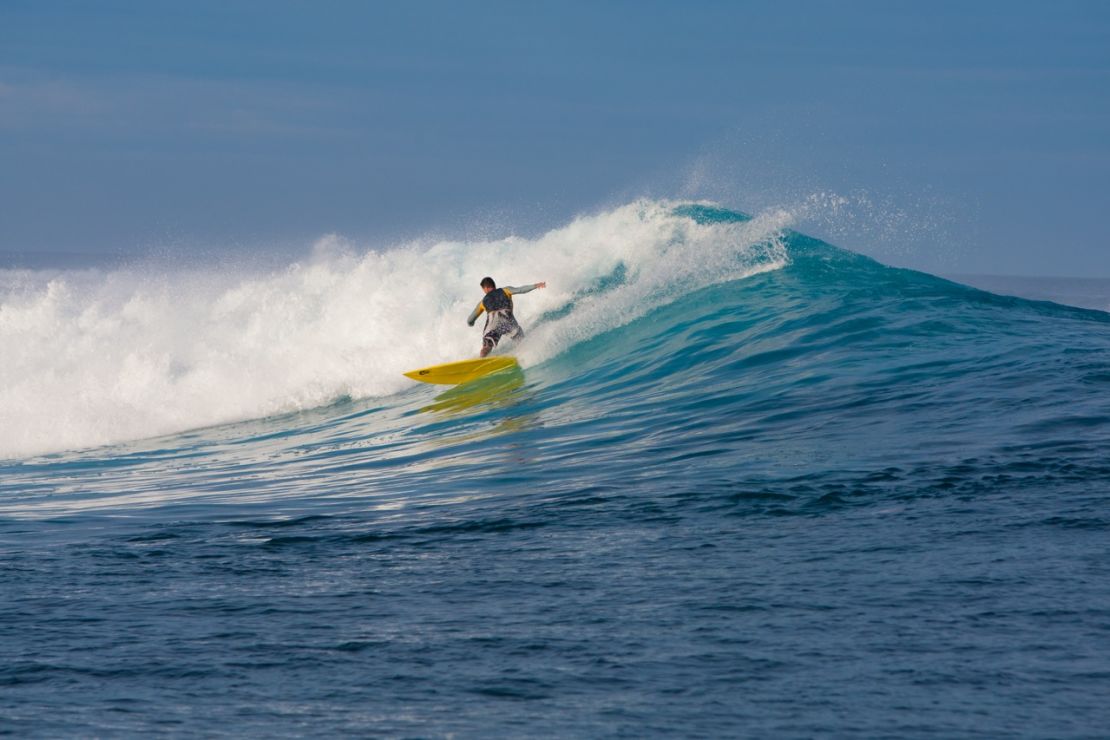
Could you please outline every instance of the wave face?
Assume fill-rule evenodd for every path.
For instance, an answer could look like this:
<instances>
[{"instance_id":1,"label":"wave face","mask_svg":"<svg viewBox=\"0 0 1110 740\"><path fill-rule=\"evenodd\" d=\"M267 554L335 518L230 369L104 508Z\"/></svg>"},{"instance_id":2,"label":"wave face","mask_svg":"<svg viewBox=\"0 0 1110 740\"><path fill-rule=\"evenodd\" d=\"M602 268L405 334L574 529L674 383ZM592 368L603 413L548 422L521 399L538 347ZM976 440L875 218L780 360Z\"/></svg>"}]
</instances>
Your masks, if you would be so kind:
<instances>
[{"instance_id":1,"label":"wave face","mask_svg":"<svg viewBox=\"0 0 1110 740\"><path fill-rule=\"evenodd\" d=\"M0 319L2 397L0 530L7 591L42 608L10 607L2 624L22 641L5 643L12 728L50 715L45 732L138 732L175 720L217 735L230 721L268 735L295 726L388 734L824 734L1082 733L1105 725L1106 659L1084 647L1110 616L1105 540L1110 464L1110 314L998 296L910 270L895 269L792 231L787 211L749 216L708 205L638 201L532 239L419 243L359 256L332 238L302 264L254 277L228 270L7 273ZM400 371L475 354L480 335L463 324L486 273L509 285L546 280L550 288L520 296L522 382L452 394L406 381ZM86 660L78 650L91 639L81 619L100 620L122 639ZM137 694L142 706L108 720L91 710ZM184 689L207 707L204 719L181 717Z\"/></svg>"}]
</instances>

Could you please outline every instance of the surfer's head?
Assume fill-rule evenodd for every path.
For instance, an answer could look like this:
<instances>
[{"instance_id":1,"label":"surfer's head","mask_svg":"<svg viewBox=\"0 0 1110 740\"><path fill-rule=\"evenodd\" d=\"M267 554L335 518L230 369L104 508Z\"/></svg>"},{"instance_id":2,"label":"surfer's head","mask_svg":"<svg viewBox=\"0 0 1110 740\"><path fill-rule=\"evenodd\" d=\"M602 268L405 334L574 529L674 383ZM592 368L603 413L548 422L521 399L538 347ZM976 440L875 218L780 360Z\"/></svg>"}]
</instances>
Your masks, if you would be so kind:
<instances>
[{"instance_id":1,"label":"surfer's head","mask_svg":"<svg viewBox=\"0 0 1110 740\"><path fill-rule=\"evenodd\" d=\"M493 279L487 276L481 280L480 285L487 293L495 289L496 285Z\"/></svg>"}]
</instances>

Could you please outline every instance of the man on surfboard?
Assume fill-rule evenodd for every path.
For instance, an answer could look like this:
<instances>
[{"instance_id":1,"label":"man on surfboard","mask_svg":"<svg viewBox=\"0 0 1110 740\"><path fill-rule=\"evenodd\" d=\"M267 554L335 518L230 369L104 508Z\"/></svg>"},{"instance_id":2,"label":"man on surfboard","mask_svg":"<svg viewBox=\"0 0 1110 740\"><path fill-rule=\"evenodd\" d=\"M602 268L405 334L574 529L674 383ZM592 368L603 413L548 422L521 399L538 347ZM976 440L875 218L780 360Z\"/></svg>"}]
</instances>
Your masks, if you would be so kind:
<instances>
[{"instance_id":1,"label":"man on surfboard","mask_svg":"<svg viewBox=\"0 0 1110 740\"><path fill-rule=\"evenodd\" d=\"M524 332L514 317L512 295L530 292L537 288L545 288L547 283L543 282L525 286L497 288L492 277L484 277L480 283L485 295L467 319L468 326L473 326L480 314L485 310L487 317L483 337L483 343L480 356L486 357L503 335L508 334L515 340L523 338Z\"/></svg>"}]
</instances>

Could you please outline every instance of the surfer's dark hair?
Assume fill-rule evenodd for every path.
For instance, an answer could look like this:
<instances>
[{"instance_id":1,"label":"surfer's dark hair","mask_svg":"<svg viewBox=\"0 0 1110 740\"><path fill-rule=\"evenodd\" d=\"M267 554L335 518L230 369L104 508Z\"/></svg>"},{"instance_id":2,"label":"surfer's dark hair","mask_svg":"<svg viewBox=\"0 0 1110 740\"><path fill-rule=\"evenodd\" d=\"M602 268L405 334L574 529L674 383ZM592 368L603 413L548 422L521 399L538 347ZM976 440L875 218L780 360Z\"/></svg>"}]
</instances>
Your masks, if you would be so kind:
<instances>
[{"instance_id":1,"label":"surfer's dark hair","mask_svg":"<svg viewBox=\"0 0 1110 740\"><path fill-rule=\"evenodd\" d=\"M482 279L480 283L480 287L485 288L495 289L496 287L494 280L490 277L487 276Z\"/></svg>"}]
</instances>

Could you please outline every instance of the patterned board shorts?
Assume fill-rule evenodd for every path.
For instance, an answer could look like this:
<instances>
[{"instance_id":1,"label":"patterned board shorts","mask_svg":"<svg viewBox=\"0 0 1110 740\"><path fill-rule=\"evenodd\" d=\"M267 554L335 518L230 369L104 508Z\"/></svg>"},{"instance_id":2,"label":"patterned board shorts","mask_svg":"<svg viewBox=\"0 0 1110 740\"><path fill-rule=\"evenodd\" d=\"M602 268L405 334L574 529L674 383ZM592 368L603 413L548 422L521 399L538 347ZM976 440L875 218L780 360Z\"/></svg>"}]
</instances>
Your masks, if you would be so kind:
<instances>
[{"instance_id":1,"label":"patterned board shorts","mask_svg":"<svg viewBox=\"0 0 1110 740\"><path fill-rule=\"evenodd\" d=\"M492 315L489 318L497 320L491 320L487 329L483 335L483 343L492 347L496 345L502 337L508 334L512 339L517 340L523 338L524 332L511 314L503 314L498 316Z\"/></svg>"}]
</instances>

